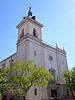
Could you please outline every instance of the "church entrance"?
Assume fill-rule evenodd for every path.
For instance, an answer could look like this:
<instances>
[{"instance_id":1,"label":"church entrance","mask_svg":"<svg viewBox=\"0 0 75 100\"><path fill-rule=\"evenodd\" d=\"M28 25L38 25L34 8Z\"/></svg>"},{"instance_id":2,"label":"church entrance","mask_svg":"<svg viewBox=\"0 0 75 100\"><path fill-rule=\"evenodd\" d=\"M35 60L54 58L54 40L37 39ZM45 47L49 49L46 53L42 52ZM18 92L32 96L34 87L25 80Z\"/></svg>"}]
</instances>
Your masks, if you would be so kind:
<instances>
[{"instance_id":1,"label":"church entrance","mask_svg":"<svg viewBox=\"0 0 75 100\"><path fill-rule=\"evenodd\" d=\"M51 97L55 98L53 99L56 100L57 100L57 90L56 89L52 89L51 92Z\"/></svg>"},{"instance_id":2,"label":"church entrance","mask_svg":"<svg viewBox=\"0 0 75 100\"><path fill-rule=\"evenodd\" d=\"M49 99L55 100L59 100L60 95L59 90L59 85L58 85L55 83L49 83L48 87L47 88L47 95Z\"/></svg>"}]
</instances>

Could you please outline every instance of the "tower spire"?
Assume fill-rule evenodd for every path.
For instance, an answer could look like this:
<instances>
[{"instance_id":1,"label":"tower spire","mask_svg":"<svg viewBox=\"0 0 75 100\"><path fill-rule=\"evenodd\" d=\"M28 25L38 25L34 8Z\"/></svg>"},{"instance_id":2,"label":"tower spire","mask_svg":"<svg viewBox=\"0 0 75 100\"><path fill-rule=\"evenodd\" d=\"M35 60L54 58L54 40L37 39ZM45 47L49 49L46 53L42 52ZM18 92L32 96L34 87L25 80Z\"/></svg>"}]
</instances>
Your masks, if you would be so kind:
<instances>
[{"instance_id":1,"label":"tower spire","mask_svg":"<svg viewBox=\"0 0 75 100\"><path fill-rule=\"evenodd\" d=\"M32 17L32 14L31 7L30 5L28 13L28 17Z\"/></svg>"}]
</instances>

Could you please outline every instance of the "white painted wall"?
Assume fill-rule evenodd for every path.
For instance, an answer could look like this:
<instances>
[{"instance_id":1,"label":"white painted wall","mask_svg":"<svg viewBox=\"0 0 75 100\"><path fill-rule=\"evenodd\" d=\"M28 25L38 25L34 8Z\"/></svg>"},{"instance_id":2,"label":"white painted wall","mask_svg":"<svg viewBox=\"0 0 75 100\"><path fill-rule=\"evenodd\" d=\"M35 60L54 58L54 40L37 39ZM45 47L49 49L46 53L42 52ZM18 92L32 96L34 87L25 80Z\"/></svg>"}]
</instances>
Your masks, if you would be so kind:
<instances>
[{"instance_id":1,"label":"white painted wall","mask_svg":"<svg viewBox=\"0 0 75 100\"><path fill-rule=\"evenodd\" d=\"M57 62L58 74L58 81L62 83L64 80L63 76L63 72L68 69L67 61L66 56L66 55L58 52L57 55Z\"/></svg>"},{"instance_id":2,"label":"white painted wall","mask_svg":"<svg viewBox=\"0 0 75 100\"><path fill-rule=\"evenodd\" d=\"M16 53L17 57L17 60L25 60L25 55L26 47L26 43L23 41L18 45L17 50L17 55Z\"/></svg>"}]
</instances>

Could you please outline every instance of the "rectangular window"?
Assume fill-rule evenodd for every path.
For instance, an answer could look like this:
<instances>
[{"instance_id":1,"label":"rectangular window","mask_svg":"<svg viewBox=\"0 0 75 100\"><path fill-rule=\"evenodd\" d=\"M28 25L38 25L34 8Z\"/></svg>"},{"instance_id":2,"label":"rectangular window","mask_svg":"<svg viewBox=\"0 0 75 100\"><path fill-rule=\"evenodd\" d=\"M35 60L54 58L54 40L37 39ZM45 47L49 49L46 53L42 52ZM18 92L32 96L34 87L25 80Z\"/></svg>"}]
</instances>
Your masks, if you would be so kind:
<instances>
[{"instance_id":1,"label":"rectangular window","mask_svg":"<svg viewBox=\"0 0 75 100\"><path fill-rule=\"evenodd\" d=\"M36 57L36 50L34 50L34 54Z\"/></svg>"},{"instance_id":2,"label":"rectangular window","mask_svg":"<svg viewBox=\"0 0 75 100\"><path fill-rule=\"evenodd\" d=\"M34 95L37 95L37 89L34 89Z\"/></svg>"}]
</instances>

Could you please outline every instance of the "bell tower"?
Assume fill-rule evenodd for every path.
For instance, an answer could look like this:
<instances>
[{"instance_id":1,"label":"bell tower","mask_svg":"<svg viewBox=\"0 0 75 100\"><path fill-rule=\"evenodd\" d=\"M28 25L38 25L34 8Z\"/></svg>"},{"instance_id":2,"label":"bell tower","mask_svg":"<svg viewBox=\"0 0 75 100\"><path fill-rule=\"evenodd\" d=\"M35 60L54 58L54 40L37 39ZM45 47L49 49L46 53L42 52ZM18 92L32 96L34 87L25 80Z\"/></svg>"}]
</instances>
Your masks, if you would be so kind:
<instances>
[{"instance_id":1,"label":"bell tower","mask_svg":"<svg viewBox=\"0 0 75 100\"><path fill-rule=\"evenodd\" d=\"M33 16L32 15L31 7L29 7L28 15L25 17L23 17L23 19L16 27L18 30L18 40L20 40L22 38L27 34L29 34L41 40L42 40L42 36L41 29L43 26L42 24L37 21L36 22L36 18L37 17Z\"/></svg>"},{"instance_id":2,"label":"bell tower","mask_svg":"<svg viewBox=\"0 0 75 100\"><path fill-rule=\"evenodd\" d=\"M29 9L28 14L25 18L24 16L23 19L16 27L18 30L18 34L17 47L17 59L21 59L19 60L23 59L21 60L26 59L26 56L28 51L26 52L25 52L27 48L28 47L24 47L27 46L25 45L30 46L26 43L28 43L27 39L30 38L33 40L35 40L35 39L39 41L42 41L42 34L41 30L43 26L42 24L37 21L36 22L36 17L32 15L32 11L30 6Z\"/></svg>"}]
</instances>

